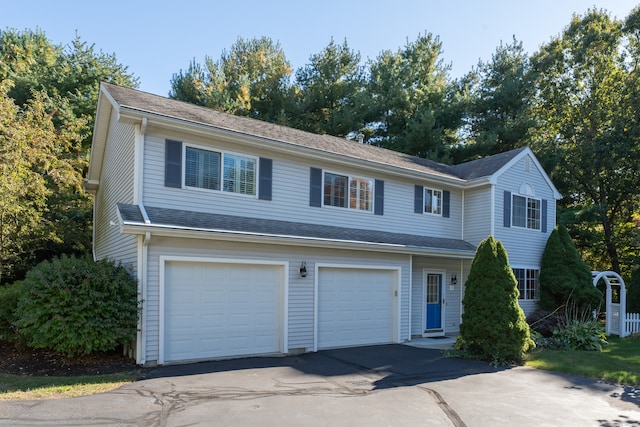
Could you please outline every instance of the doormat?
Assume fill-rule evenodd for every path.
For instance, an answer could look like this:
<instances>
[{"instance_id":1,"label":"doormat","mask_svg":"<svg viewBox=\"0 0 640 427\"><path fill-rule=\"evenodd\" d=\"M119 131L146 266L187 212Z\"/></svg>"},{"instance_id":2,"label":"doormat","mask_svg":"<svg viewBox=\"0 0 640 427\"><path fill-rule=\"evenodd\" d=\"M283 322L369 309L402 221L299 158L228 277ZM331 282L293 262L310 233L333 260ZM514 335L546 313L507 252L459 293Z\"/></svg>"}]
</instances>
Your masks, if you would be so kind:
<instances>
[{"instance_id":1,"label":"doormat","mask_svg":"<svg viewBox=\"0 0 640 427\"><path fill-rule=\"evenodd\" d=\"M450 337L445 336L435 336L433 337L427 337L430 339L446 339Z\"/></svg>"}]
</instances>

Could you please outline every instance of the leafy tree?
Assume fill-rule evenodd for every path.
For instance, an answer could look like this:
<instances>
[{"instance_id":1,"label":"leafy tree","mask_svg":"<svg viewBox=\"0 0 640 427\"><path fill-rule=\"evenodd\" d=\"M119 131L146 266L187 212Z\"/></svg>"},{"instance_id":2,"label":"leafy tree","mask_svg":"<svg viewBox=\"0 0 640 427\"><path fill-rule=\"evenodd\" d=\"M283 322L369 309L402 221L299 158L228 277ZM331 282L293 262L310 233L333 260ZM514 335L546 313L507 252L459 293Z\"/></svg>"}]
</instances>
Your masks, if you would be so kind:
<instances>
[{"instance_id":1,"label":"leafy tree","mask_svg":"<svg viewBox=\"0 0 640 427\"><path fill-rule=\"evenodd\" d=\"M529 58L520 42L514 38L512 44L500 44L490 62L479 62L478 67L465 77L470 93L464 144L460 145L454 154L455 164L500 153L524 146L528 143L527 134L533 123L528 113L528 103L533 87L529 74Z\"/></svg>"},{"instance_id":2,"label":"leafy tree","mask_svg":"<svg viewBox=\"0 0 640 427\"><path fill-rule=\"evenodd\" d=\"M137 284L124 268L106 260L94 261L87 257L81 258L64 256L39 264L28 273L22 284L23 288L15 314L18 334L25 339L28 345L33 348L47 348L72 355L112 350L118 346L127 344L135 338L138 315Z\"/></svg>"},{"instance_id":3,"label":"leafy tree","mask_svg":"<svg viewBox=\"0 0 640 427\"><path fill-rule=\"evenodd\" d=\"M2 91L3 119L7 128L15 124L15 132L23 132L25 139L30 132L40 138L46 136L55 147L39 142L30 145L30 153L24 160L31 165L25 169L41 177L27 184L32 196L15 199L14 215L21 210L37 223L32 226L24 219L10 231L4 223L5 236L11 236L10 245L4 240L4 256L11 256L4 259L0 283L23 277L27 270L41 260L63 253L84 253L91 248L92 199L80 187L82 175L87 166L93 127L93 123L100 82L105 81L131 87L136 87L139 81L127 72L127 68L117 63L115 56L94 51L94 45L88 45L76 36L70 46L55 45L40 31L0 30L0 80L4 86ZM23 143L20 139L9 141L9 131L3 137L2 151L9 151L13 145ZM63 177L50 173L63 164L73 169Z\"/></svg>"},{"instance_id":4,"label":"leafy tree","mask_svg":"<svg viewBox=\"0 0 640 427\"><path fill-rule=\"evenodd\" d=\"M55 196L54 189L63 189L67 192L80 191L81 177L76 168L77 164L64 155L73 149L72 145L80 145L80 138L73 127L55 128L52 118L46 106L46 95L41 92L34 92L32 99L27 101L23 108L16 106L7 94L11 86L9 81L5 80L0 85L0 171L0 281L4 282L12 280L36 262L38 248L45 242L56 238L54 227L47 214L49 199Z\"/></svg>"},{"instance_id":5,"label":"leafy tree","mask_svg":"<svg viewBox=\"0 0 640 427\"><path fill-rule=\"evenodd\" d=\"M296 81L298 92L298 104L291 125L297 128L320 134L329 134L337 136L345 136L350 133L359 131L364 125L362 106L365 81L363 68L360 64L360 54L350 49L346 40L340 45L336 44L332 39L329 45L321 52L311 56L309 63L296 72Z\"/></svg>"},{"instance_id":6,"label":"leafy tree","mask_svg":"<svg viewBox=\"0 0 640 427\"><path fill-rule=\"evenodd\" d=\"M464 311L460 328L460 335L456 344L456 348L481 359L501 363L522 360L524 353L535 346L530 337L530 330L518 301L517 281L509 265L507 254L501 242L490 236L479 244L465 285L466 289L463 301Z\"/></svg>"},{"instance_id":7,"label":"leafy tree","mask_svg":"<svg viewBox=\"0 0 640 427\"><path fill-rule=\"evenodd\" d=\"M448 160L448 147L457 142L456 132L460 122L460 116L451 113L456 111L456 93L446 79L449 67L444 65L441 59L442 45L438 38L428 34L419 36L415 42L410 42L396 52L383 51L370 66L370 75L367 90L370 101L367 120L372 130L371 142L394 150L437 160Z\"/></svg>"},{"instance_id":8,"label":"leafy tree","mask_svg":"<svg viewBox=\"0 0 640 427\"><path fill-rule=\"evenodd\" d=\"M555 228L548 239L541 261L540 282L540 306L544 309L551 311L568 304L572 305L574 309L590 313L592 309L597 308L602 296L600 291L593 286L592 281L591 270L581 258L565 226L561 225Z\"/></svg>"},{"instance_id":9,"label":"leafy tree","mask_svg":"<svg viewBox=\"0 0 640 427\"><path fill-rule=\"evenodd\" d=\"M267 121L276 122L284 120L287 93L291 72L291 66L279 44L266 37L247 39L239 38L229 51L223 51L219 60L215 61L210 57L206 57L204 67L192 61L186 71L182 70L171 78L171 90L169 94L171 98L209 107L235 114L247 116Z\"/></svg>"},{"instance_id":10,"label":"leafy tree","mask_svg":"<svg viewBox=\"0 0 640 427\"><path fill-rule=\"evenodd\" d=\"M637 189L640 185L640 170L637 166L640 159L640 123L638 98L640 85L637 68L640 57L637 44L640 28L637 17L640 12L637 7L624 24L611 18L605 11L591 10L582 16L574 16L570 24L561 35L542 47L532 60L536 89L531 103L537 126L532 131L532 143L561 193L565 196L561 203L560 218L567 223L580 247L595 254L592 258L605 260L606 265L592 265L599 269L611 269L617 272L628 267L638 251L637 245L632 245L629 234L632 217L638 201ZM571 225L580 222L580 228Z\"/></svg>"}]
</instances>

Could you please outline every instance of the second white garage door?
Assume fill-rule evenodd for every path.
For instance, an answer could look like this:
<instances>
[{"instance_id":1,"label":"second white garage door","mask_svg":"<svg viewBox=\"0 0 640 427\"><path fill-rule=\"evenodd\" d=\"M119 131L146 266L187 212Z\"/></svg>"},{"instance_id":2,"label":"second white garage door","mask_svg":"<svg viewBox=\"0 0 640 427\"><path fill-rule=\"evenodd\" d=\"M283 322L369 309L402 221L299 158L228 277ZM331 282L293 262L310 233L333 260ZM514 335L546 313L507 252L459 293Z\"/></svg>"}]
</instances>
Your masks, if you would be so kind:
<instances>
[{"instance_id":1,"label":"second white garage door","mask_svg":"<svg viewBox=\"0 0 640 427\"><path fill-rule=\"evenodd\" d=\"M322 267L318 269L317 310L317 349L395 342L394 331L396 327L396 312L397 270Z\"/></svg>"},{"instance_id":2,"label":"second white garage door","mask_svg":"<svg viewBox=\"0 0 640 427\"><path fill-rule=\"evenodd\" d=\"M165 266L164 299L164 363L168 362L281 352L282 348L284 316L283 302L284 282L284 269L282 265L238 264L233 263L166 261Z\"/></svg>"}]
</instances>

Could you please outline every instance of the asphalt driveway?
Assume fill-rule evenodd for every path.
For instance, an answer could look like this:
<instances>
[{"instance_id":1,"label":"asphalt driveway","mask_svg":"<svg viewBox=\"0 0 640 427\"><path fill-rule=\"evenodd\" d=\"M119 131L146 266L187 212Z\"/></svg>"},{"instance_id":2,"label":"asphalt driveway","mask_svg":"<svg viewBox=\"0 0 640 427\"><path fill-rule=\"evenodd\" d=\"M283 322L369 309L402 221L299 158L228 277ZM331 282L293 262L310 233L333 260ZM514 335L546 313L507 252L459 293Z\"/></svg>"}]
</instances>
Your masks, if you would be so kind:
<instances>
[{"instance_id":1,"label":"asphalt driveway","mask_svg":"<svg viewBox=\"0 0 640 427\"><path fill-rule=\"evenodd\" d=\"M640 390L522 367L497 369L481 362L445 358L439 350L418 348L401 345L386 345L324 351L292 357L252 358L145 369L144 379L108 393L72 399L0 403L0 426L328 426L499 426L506 425L529 426L640 426Z\"/></svg>"}]
</instances>

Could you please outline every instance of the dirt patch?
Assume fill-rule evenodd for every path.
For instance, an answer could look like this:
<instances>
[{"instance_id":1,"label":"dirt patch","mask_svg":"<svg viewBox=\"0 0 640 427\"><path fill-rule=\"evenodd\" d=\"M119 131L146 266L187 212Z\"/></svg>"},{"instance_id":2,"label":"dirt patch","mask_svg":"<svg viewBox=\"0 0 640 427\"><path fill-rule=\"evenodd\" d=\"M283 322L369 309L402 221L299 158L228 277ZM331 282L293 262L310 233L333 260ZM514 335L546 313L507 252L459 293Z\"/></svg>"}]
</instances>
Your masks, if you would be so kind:
<instances>
[{"instance_id":1,"label":"dirt patch","mask_svg":"<svg viewBox=\"0 0 640 427\"><path fill-rule=\"evenodd\" d=\"M123 355L121 351L116 351L69 357L67 355L44 349L31 349L23 345L15 345L11 343L0 341L0 373L6 374L36 376L76 376L110 374L122 372L130 372L138 368L134 360Z\"/></svg>"}]
</instances>

